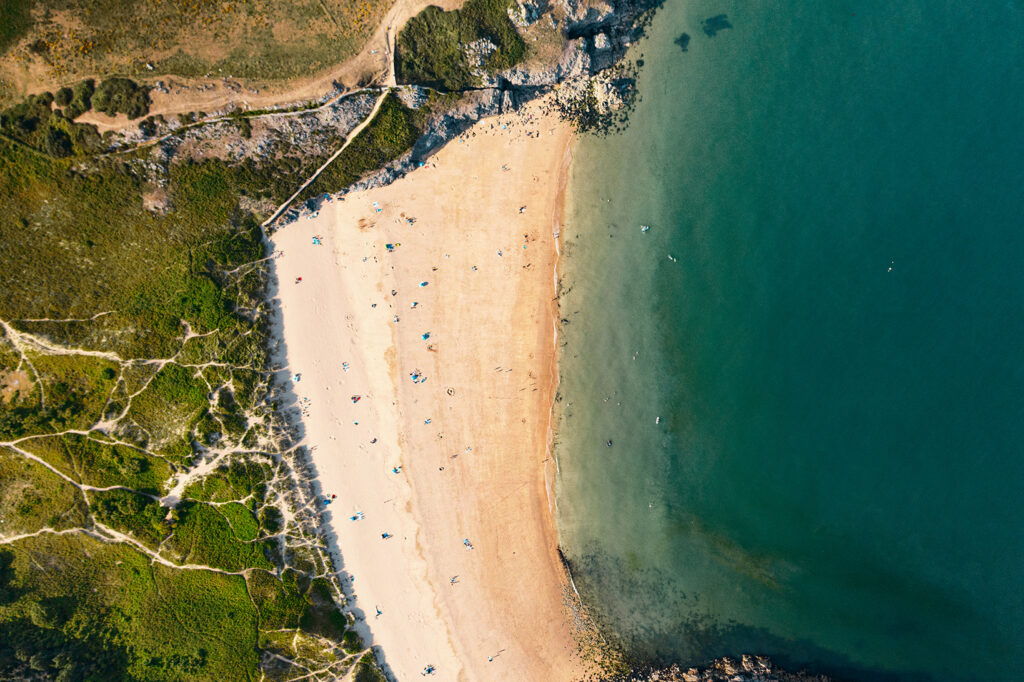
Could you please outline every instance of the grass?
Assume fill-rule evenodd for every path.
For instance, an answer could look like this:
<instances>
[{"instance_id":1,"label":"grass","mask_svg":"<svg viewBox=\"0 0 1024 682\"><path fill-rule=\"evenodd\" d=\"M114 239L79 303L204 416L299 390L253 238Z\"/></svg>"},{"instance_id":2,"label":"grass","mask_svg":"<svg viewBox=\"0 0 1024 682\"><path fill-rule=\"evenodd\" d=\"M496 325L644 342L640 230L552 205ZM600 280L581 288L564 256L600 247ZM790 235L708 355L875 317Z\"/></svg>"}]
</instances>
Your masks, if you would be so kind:
<instances>
[{"instance_id":1,"label":"grass","mask_svg":"<svg viewBox=\"0 0 1024 682\"><path fill-rule=\"evenodd\" d=\"M0 56L13 56L0 71L0 79L19 81L18 62L42 68L51 80L51 88L70 80L96 74L142 76L175 74L187 77L224 76L269 81L306 77L337 64L357 53L382 19L389 4L381 0L250 0L228 3L206 0L180 2L101 0L5 0L0 18ZM32 7L46 19L33 23L29 13Z\"/></svg>"},{"instance_id":2,"label":"grass","mask_svg":"<svg viewBox=\"0 0 1024 682\"><path fill-rule=\"evenodd\" d=\"M80 355L58 355L30 352L28 356L39 375L45 397L42 405L52 413L50 428L87 430L101 417L103 408L116 383L118 363L99 357Z\"/></svg>"},{"instance_id":3,"label":"grass","mask_svg":"<svg viewBox=\"0 0 1024 682\"><path fill-rule=\"evenodd\" d=\"M187 436L195 419L208 404L206 384L195 375L195 370L168 363L154 377L146 389L134 398L128 414L129 418L146 430L153 442L162 443Z\"/></svg>"},{"instance_id":4,"label":"grass","mask_svg":"<svg viewBox=\"0 0 1024 682\"><path fill-rule=\"evenodd\" d=\"M198 501L223 502L241 499L254 492L260 498L269 474L264 465L254 462L235 459L228 465L223 465L208 475L191 484L185 489L184 497Z\"/></svg>"},{"instance_id":5,"label":"grass","mask_svg":"<svg viewBox=\"0 0 1024 682\"><path fill-rule=\"evenodd\" d=\"M52 466L74 480L95 487L122 486L157 496L164 493L166 484L173 472L171 466L162 459L148 455L132 448L101 441L94 437L77 434L63 434L22 441L21 446L44 460Z\"/></svg>"},{"instance_id":6,"label":"grass","mask_svg":"<svg viewBox=\"0 0 1024 682\"><path fill-rule=\"evenodd\" d=\"M486 72L491 73L509 69L523 60L527 47L506 12L511 6L510 0L468 0L460 9L446 12L435 6L427 7L403 27L398 36L396 51L396 76L399 84L418 84L451 91L468 89L481 84L464 50L465 45L478 40L489 40L497 49L484 59L482 66Z\"/></svg>"},{"instance_id":7,"label":"grass","mask_svg":"<svg viewBox=\"0 0 1024 682\"><path fill-rule=\"evenodd\" d=\"M84 536L43 536L24 541L17 552L2 549L0 581L0 635L0 677L18 668L20 654L30 660L34 655L46 677L59 679L182 680L244 680L257 678L256 611L249 599L243 578L204 571L184 571L150 564L146 558L125 546L108 545Z\"/></svg>"},{"instance_id":8,"label":"grass","mask_svg":"<svg viewBox=\"0 0 1024 682\"><path fill-rule=\"evenodd\" d=\"M58 530L84 525L88 519L85 501L75 487L44 467L7 448L0 448L0 488L3 492L0 502L0 535L14 535L33 532L44 526Z\"/></svg>"},{"instance_id":9,"label":"grass","mask_svg":"<svg viewBox=\"0 0 1024 682\"><path fill-rule=\"evenodd\" d=\"M270 570L274 568L264 553L264 542L245 543L238 540L227 519L215 506L193 502L184 502L177 509L178 520L173 536L166 544L167 549L182 563L201 564L230 571L240 571L246 568L264 568Z\"/></svg>"},{"instance_id":10,"label":"grass","mask_svg":"<svg viewBox=\"0 0 1024 682\"><path fill-rule=\"evenodd\" d=\"M296 200L301 201L349 186L371 171L378 169L410 150L421 133L424 113L404 106L394 94L387 94L376 116L335 161L319 175Z\"/></svg>"}]
</instances>

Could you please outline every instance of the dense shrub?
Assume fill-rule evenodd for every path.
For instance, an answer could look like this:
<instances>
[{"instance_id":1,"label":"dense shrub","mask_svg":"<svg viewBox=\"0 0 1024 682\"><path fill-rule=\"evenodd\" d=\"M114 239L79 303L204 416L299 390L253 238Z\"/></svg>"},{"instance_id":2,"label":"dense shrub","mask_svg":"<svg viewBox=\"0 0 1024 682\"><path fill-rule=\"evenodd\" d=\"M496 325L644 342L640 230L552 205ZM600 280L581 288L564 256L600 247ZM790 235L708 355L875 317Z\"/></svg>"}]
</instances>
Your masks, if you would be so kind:
<instances>
[{"instance_id":1,"label":"dense shrub","mask_svg":"<svg viewBox=\"0 0 1024 682\"><path fill-rule=\"evenodd\" d=\"M484 60L483 66L486 71L492 73L510 68L522 60L525 53L525 44L508 16L509 0L467 0L462 9L446 12L435 6L429 6L408 22L399 34L396 51L396 77L400 84L416 83L446 90L462 90L478 84L464 50L465 45L485 38L498 48Z\"/></svg>"},{"instance_id":2,"label":"dense shrub","mask_svg":"<svg viewBox=\"0 0 1024 682\"><path fill-rule=\"evenodd\" d=\"M71 88L64 86L57 90L54 97L54 102L61 107L66 107L71 101L73 96L73 92Z\"/></svg>"},{"instance_id":3,"label":"dense shrub","mask_svg":"<svg viewBox=\"0 0 1024 682\"><path fill-rule=\"evenodd\" d=\"M148 114L151 101L148 87L140 86L130 79L116 77L112 77L101 82L92 95L92 106L97 110L110 115L124 113L131 119L139 118Z\"/></svg>"}]
</instances>

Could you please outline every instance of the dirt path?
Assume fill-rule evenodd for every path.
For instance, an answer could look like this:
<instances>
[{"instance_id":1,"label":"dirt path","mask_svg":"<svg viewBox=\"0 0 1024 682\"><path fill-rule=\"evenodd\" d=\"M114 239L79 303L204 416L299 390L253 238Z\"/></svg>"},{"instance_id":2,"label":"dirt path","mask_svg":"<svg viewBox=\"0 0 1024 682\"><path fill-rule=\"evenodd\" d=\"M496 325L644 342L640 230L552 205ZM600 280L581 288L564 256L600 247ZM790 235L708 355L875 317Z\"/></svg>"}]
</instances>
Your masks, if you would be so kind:
<instances>
[{"instance_id":1,"label":"dirt path","mask_svg":"<svg viewBox=\"0 0 1024 682\"><path fill-rule=\"evenodd\" d=\"M384 19L357 55L315 76L276 84L250 83L240 79L230 79L231 86L223 79L188 79L172 76L162 78L169 86L169 93L152 92L151 115L162 115L166 118L197 111L220 111L237 106L250 110L268 108L318 99L333 91L338 82L346 93L372 85L395 86L394 49L398 30L411 18L430 5L436 5L445 10L458 9L465 0L398 0L385 15ZM75 120L96 125L100 132L123 129L138 124L123 115L113 117L91 111ZM175 94L172 90L186 88L188 92ZM261 88L257 94L251 93L257 86Z\"/></svg>"},{"instance_id":2,"label":"dirt path","mask_svg":"<svg viewBox=\"0 0 1024 682\"><path fill-rule=\"evenodd\" d=\"M308 178L301 185L261 226L265 227L271 224L286 211L289 205L335 160L376 116L385 98L389 93L389 89L385 89L378 98L371 112L349 133L341 147L322 165Z\"/></svg>"}]
</instances>

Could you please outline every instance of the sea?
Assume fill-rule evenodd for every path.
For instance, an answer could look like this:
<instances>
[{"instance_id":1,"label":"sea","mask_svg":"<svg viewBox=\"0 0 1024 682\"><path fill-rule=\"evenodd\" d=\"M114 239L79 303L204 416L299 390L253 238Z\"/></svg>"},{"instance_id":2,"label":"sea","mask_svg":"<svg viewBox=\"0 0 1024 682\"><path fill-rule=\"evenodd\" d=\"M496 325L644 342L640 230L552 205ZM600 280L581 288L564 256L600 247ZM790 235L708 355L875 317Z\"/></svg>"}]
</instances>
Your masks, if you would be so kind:
<instances>
[{"instance_id":1,"label":"sea","mask_svg":"<svg viewBox=\"0 0 1024 682\"><path fill-rule=\"evenodd\" d=\"M582 599L606 640L624 649L632 661L697 665L723 655L767 654L781 665L851 680L1022 680L1024 649L1024 3L1019 0L667 0L629 56L639 62L639 99L623 132L580 138L575 148L562 241L557 503L560 542Z\"/></svg>"}]
</instances>

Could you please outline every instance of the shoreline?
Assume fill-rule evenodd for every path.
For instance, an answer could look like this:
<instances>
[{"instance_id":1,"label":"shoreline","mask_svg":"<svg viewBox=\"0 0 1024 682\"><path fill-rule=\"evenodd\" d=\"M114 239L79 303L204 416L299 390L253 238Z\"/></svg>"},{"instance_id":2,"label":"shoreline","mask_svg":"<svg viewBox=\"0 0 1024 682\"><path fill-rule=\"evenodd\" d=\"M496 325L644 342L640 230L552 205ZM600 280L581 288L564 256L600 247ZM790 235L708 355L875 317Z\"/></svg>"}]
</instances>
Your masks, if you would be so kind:
<instances>
[{"instance_id":1,"label":"shoreline","mask_svg":"<svg viewBox=\"0 0 1024 682\"><path fill-rule=\"evenodd\" d=\"M276 260L286 351L293 379L321 494L336 495L324 509L332 550L358 618L365 618L372 644L393 676L405 680L434 665L436 679L574 679L582 672L572 632L572 615L564 600L569 581L558 554L553 447L553 403L558 380L557 265L559 250L555 235L562 221L572 139L570 128L536 102L518 112L478 122L419 168L388 186L350 194L275 232L271 241L284 256Z\"/></svg>"}]
</instances>

